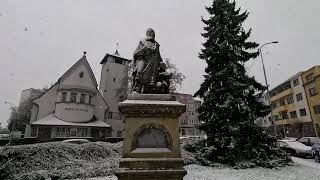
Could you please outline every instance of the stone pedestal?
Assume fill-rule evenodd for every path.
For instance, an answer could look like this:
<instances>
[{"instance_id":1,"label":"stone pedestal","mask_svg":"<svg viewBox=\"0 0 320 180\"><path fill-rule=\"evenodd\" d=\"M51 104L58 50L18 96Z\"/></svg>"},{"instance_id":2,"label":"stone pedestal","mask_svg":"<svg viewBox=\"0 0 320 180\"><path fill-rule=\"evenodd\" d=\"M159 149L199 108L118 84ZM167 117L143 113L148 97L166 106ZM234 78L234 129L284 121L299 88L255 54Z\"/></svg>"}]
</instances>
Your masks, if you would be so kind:
<instances>
[{"instance_id":1,"label":"stone pedestal","mask_svg":"<svg viewBox=\"0 0 320 180\"><path fill-rule=\"evenodd\" d=\"M186 173L183 167L183 162L181 158L180 142L179 137L179 123L178 118L185 110L185 105L176 101L174 96L166 94L165 95L151 94L131 94L126 101L119 103L119 109L125 116L125 132L122 158L119 167L119 169L116 174L119 180L174 180L182 180Z\"/></svg>"}]
</instances>

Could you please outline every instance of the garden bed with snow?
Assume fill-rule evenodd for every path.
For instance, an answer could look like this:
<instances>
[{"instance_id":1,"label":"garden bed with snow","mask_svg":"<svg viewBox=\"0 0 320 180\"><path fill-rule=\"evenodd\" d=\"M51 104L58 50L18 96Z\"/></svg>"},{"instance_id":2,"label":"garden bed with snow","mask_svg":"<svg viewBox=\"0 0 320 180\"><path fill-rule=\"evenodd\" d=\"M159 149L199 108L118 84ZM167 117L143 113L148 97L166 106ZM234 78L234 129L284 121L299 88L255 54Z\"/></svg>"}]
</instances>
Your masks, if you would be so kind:
<instances>
[{"instance_id":1,"label":"garden bed with snow","mask_svg":"<svg viewBox=\"0 0 320 180\"><path fill-rule=\"evenodd\" d=\"M51 142L49 143L44 143L5 147L0 147L0 179L62 179L78 179L97 177L104 177L95 179L116 179L113 174L117 169L121 157L122 147L122 143L115 143L95 142L78 145L74 144L58 142ZM290 166L270 169L266 168L254 168L237 170L226 165L217 164L211 164L215 167L208 167L196 165L201 164L194 154L184 150L185 143L194 143L187 140L182 142L182 155L186 169L188 170L188 174L185 179L243 179L252 179L261 178L272 179L286 177L302 177L304 171L309 179L314 179L313 177L320 177L320 172L315 172L308 169L294 166Z\"/></svg>"}]
</instances>

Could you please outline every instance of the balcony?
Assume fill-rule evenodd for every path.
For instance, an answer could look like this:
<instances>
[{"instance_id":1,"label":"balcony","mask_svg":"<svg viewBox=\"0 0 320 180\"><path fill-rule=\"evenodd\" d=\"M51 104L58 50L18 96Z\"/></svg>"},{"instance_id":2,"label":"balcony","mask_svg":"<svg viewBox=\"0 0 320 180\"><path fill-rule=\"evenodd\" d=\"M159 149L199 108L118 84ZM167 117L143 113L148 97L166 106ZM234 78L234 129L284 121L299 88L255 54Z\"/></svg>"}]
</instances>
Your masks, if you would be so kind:
<instances>
[{"instance_id":1,"label":"balcony","mask_svg":"<svg viewBox=\"0 0 320 180\"><path fill-rule=\"evenodd\" d=\"M276 96L271 97L271 101L274 101L283 97L288 96L291 94L293 94L293 89L291 88L289 89L288 89L284 91L281 92L281 93L274 95Z\"/></svg>"}]
</instances>

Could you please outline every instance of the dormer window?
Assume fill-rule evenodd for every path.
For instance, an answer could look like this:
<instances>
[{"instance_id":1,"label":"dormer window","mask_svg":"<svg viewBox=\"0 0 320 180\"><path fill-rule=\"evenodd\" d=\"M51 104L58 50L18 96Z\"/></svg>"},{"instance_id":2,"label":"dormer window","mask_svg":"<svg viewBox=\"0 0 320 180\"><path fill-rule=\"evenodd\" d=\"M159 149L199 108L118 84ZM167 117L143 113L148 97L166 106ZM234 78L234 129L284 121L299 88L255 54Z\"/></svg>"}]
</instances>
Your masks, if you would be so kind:
<instances>
[{"instance_id":1,"label":"dormer window","mask_svg":"<svg viewBox=\"0 0 320 180\"><path fill-rule=\"evenodd\" d=\"M76 103L74 102L76 102L77 94L78 93L71 93L71 95L70 102Z\"/></svg>"},{"instance_id":2,"label":"dormer window","mask_svg":"<svg viewBox=\"0 0 320 180\"><path fill-rule=\"evenodd\" d=\"M86 94L81 94L80 99L80 103L85 103L85 100Z\"/></svg>"},{"instance_id":3,"label":"dormer window","mask_svg":"<svg viewBox=\"0 0 320 180\"><path fill-rule=\"evenodd\" d=\"M63 92L62 95L61 103L62 102L66 102L67 100L67 92Z\"/></svg>"}]
</instances>

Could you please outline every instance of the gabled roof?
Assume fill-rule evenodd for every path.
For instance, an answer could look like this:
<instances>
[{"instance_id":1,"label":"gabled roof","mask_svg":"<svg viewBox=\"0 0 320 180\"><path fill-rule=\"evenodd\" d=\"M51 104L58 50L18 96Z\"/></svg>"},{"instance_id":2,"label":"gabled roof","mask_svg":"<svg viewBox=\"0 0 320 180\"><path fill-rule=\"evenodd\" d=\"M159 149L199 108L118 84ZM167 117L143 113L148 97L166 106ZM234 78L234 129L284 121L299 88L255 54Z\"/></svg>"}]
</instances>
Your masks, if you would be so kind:
<instances>
[{"instance_id":1,"label":"gabled roof","mask_svg":"<svg viewBox=\"0 0 320 180\"><path fill-rule=\"evenodd\" d=\"M38 99L39 99L54 87L63 79L70 73L74 70L79 66L82 64L84 64L88 69L90 73L90 75L93 79L96 86L96 87L98 86L97 81L89 64L86 58L85 53L84 54L81 59L80 59L70 68L59 78L57 82L52 85L47 91L47 92L42 94L42 95L37 98L33 100L33 102ZM108 105L105 100L105 102L108 108ZM99 90L98 92L100 93Z\"/></svg>"},{"instance_id":2,"label":"gabled roof","mask_svg":"<svg viewBox=\"0 0 320 180\"><path fill-rule=\"evenodd\" d=\"M96 87L98 86L98 84L93 72L86 58L86 55L84 54L81 59L80 59L69 69L58 79L58 82L60 82L64 79L71 73L81 65L84 64L87 69L88 67L88 69L90 73L91 78L93 79Z\"/></svg>"},{"instance_id":3,"label":"gabled roof","mask_svg":"<svg viewBox=\"0 0 320 180\"><path fill-rule=\"evenodd\" d=\"M115 50L117 51L113 54L109 54L107 53L103 59L100 63L100 64L104 64L107 60L109 56L122 59L123 60L128 61L132 61L130 60L122 57L121 58L119 53L118 50Z\"/></svg>"}]
</instances>

